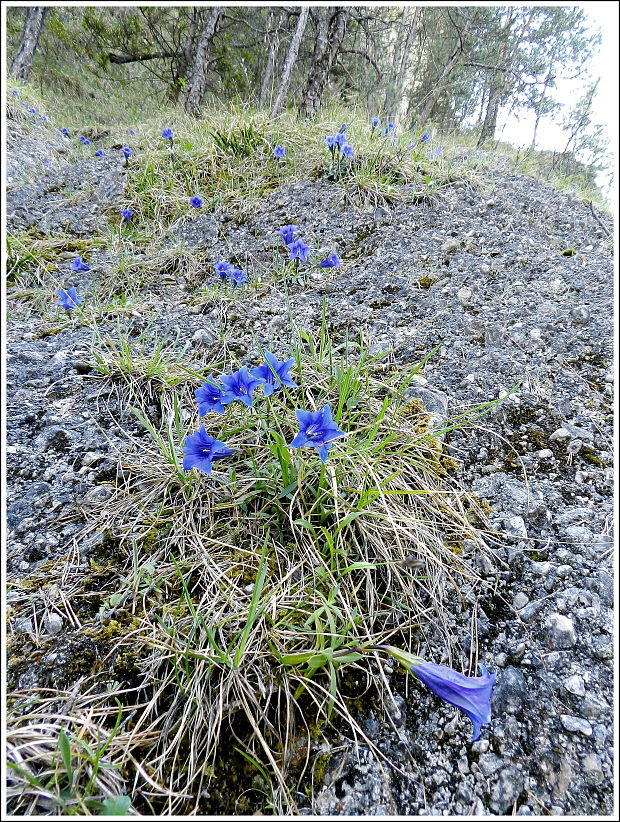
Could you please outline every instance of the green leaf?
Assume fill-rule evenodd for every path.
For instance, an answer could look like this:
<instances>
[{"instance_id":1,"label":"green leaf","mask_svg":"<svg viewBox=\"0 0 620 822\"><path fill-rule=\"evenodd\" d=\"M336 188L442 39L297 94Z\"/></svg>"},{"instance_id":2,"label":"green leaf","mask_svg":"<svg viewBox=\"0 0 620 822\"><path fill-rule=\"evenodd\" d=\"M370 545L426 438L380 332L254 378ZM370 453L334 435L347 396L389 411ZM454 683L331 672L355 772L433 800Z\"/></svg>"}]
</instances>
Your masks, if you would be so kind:
<instances>
[{"instance_id":1,"label":"green leaf","mask_svg":"<svg viewBox=\"0 0 620 822\"><path fill-rule=\"evenodd\" d=\"M100 815L105 816L126 816L131 804L131 799L129 796L121 795L107 798L101 803L101 810Z\"/></svg>"},{"instance_id":2,"label":"green leaf","mask_svg":"<svg viewBox=\"0 0 620 822\"><path fill-rule=\"evenodd\" d=\"M63 728L59 733L58 747L60 751L67 775L69 784L73 784L73 778L72 761L70 741Z\"/></svg>"}]
</instances>

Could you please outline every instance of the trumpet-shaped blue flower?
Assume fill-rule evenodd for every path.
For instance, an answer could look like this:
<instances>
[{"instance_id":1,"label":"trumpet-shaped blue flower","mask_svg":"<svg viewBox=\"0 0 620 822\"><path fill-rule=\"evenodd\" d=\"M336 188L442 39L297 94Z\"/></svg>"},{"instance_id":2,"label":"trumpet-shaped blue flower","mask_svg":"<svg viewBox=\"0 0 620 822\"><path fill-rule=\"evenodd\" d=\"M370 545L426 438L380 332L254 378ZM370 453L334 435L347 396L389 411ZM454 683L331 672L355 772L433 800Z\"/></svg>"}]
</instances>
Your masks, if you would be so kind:
<instances>
[{"instance_id":1,"label":"trumpet-shaped blue flower","mask_svg":"<svg viewBox=\"0 0 620 822\"><path fill-rule=\"evenodd\" d=\"M376 117L373 117L371 121L372 132L373 131L380 125L380 118Z\"/></svg>"},{"instance_id":2,"label":"trumpet-shaped blue flower","mask_svg":"<svg viewBox=\"0 0 620 822\"><path fill-rule=\"evenodd\" d=\"M342 124L339 129L338 132L340 134L344 134L346 131L348 127L347 124Z\"/></svg>"},{"instance_id":3,"label":"trumpet-shaped blue flower","mask_svg":"<svg viewBox=\"0 0 620 822\"><path fill-rule=\"evenodd\" d=\"M335 267L340 267L341 263L341 259L336 252L331 252L325 260L320 263L320 267L328 268Z\"/></svg>"},{"instance_id":4,"label":"trumpet-shaped blue flower","mask_svg":"<svg viewBox=\"0 0 620 822\"><path fill-rule=\"evenodd\" d=\"M289 245L290 260L298 259L303 262L307 262L311 248L300 239L298 239Z\"/></svg>"},{"instance_id":5,"label":"trumpet-shaped blue flower","mask_svg":"<svg viewBox=\"0 0 620 822\"><path fill-rule=\"evenodd\" d=\"M347 139L344 132L339 131L336 135L334 139L335 139L335 145L341 148L348 143Z\"/></svg>"},{"instance_id":6,"label":"trumpet-shaped blue flower","mask_svg":"<svg viewBox=\"0 0 620 822\"><path fill-rule=\"evenodd\" d=\"M442 145L438 145L431 153L431 157L434 158L438 158L443 152L443 147Z\"/></svg>"},{"instance_id":7,"label":"trumpet-shaped blue flower","mask_svg":"<svg viewBox=\"0 0 620 822\"><path fill-rule=\"evenodd\" d=\"M478 740L482 726L491 722L491 697L496 675L488 672L485 666L481 664L482 676L469 677L456 671L450 667L428 662L392 646L375 646L387 651L397 659L419 679L437 696L464 711L473 722L473 732L472 741Z\"/></svg>"},{"instance_id":8,"label":"trumpet-shaped blue flower","mask_svg":"<svg viewBox=\"0 0 620 822\"><path fill-rule=\"evenodd\" d=\"M274 150L274 156L278 159L285 159L286 154L285 149L282 145L277 145Z\"/></svg>"},{"instance_id":9,"label":"trumpet-shaped blue flower","mask_svg":"<svg viewBox=\"0 0 620 822\"><path fill-rule=\"evenodd\" d=\"M105 156L104 150L100 148L96 151L95 156L101 157Z\"/></svg>"},{"instance_id":10,"label":"trumpet-shaped blue flower","mask_svg":"<svg viewBox=\"0 0 620 822\"><path fill-rule=\"evenodd\" d=\"M84 271L90 271L91 269L82 259L81 257L76 257L71 264L71 268L73 272Z\"/></svg>"},{"instance_id":11,"label":"trumpet-shaped blue flower","mask_svg":"<svg viewBox=\"0 0 620 822\"><path fill-rule=\"evenodd\" d=\"M243 270L232 266L232 270L228 274L228 278L234 282L236 286L240 286L245 283L249 282L246 272Z\"/></svg>"},{"instance_id":12,"label":"trumpet-shaped blue flower","mask_svg":"<svg viewBox=\"0 0 620 822\"><path fill-rule=\"evenodd\" d=\"M121 148L121 150L125 157L127 159L132 156L133 156L133 152L131 148L127 146L123 145Z\"/></svg>"},{"instance_id":13,"label":"trumpet-shaped blue flower","mask_svg":"<svg viewBox=\"0 0 620 822\"><path fill-rule=\"evenodd\" d=\"M222 280L226 279L234 268L231 263L222 261L214 264L215 273L216 272Z\"/></svg>"},{"instance_id":14,"label":"trumpet-shaped blue flower","mask_svg":"<svg viewBox=\"0 0 620 822\"><path fill-rule=\"evenodd\" d=\"M255 377L263 380L263 384L264 396L267 397L280 387L284 386L292 388L297 388L297 384L292 380L289 372L295 362L294 358L284 361L279 361L272 353L267 351L265 354L265 362L259 366L252 369L250 373Z\"/></svg>"},{"instance_id":15,"label":"trumpet-shaped blue flower","mask_svg":"<svg viewBox=\"0 0 620 822\"><path fill-rule=\"evenodd\" d=\"M221 375L221 382L223 386L223 391L221 399L222 405L226 405L236 401L240 401L249 407L253 407L252 393L259 386L264 384L264 380L252 376L246 366L242 366L239 370L231 375Z\"/></svg>"},{"instance_id":16,"label":"trumpet-shaped blue flower","mask_svg":"<svg viewBox=\"0 0 620 822\"><path fill-rule=\"evenodd\" d=\"M294 241L294 233L298 230L298 226L293 224L289 224L280 228L278 232L287 246L291 245Z\"/></svg>"},{"instance_id":17,"label":"trumpet-shaped blue flower","mask_svg":"<svg viewBox=\"0 0 620 822\"><path fill-rule=\"evenodd\" d=\"M341 150L344 157L351 159L354 157L355 153L353 147L349 144L347 144L343 146Z\"/></svg>"},{"instance_id":18,"label":"trumpet-shaped blue flower","mask_svg":"<svg viewBox=\"0 0 620 822\"><path fill-rule=\"evenodd\" d=\"M325 139L325 143L328 148L332 151L333 151L336 145L336 137L334 136L327 136Z\"/></svg>"},{"instance_id":19,"label":"trumpet-shaped blue flower","mask_svg":"<svg viewBox=\"0 0 620 822\"><path fill-rule=\"evenodd\" d=\"M190 203L193 208L199 208L203 206L203 201L201 197L197 195L194 196L190 198Z\"/></svg>"},{"instance_id":20,"label":"trumpet-shaped blue flower","mask_svg":"<svg viewBox=\"0 0 620 822\"><path fill-rule=\"evenodd\" d=\"M41 115L41 120L44 122L48 122L48 119L46 115Z\"/></svg>"},{"instance_id":21,"label":"trumpet-shaped blue flower","mask_svg":"<svg viewBox=\"0 0 620 822\"><path fill-rule=\"evenodd\" d=\"M67 128L63 128L62 130L61 128L61 134L65 135L63 136L69 137L70 135L70 133L68 129Z\"/></svg>"},{"instance_id":22,"label":"trumpet-shaped blue flower","mask_svg":"<svg viewBox=\"0 0 620 822\"><path fill-rule=\"evenodd\" d=\"M77 295L76 288L72 287L67 290L61 289L57 289L55 292L59 299L59 303L65 310L72 310L76 308L80 302L84 302L84 297Z\"/></svg>"},{"instance_id":23,"label":"trumpet-shaped blue flower","mask_svg":"<svg viewBox=\"0 0 620 822\"><path fill-rule=\"evenodd\" d=\"M88 113L88 118L91 119L92 119L92 115L93 116L91 112L89 115Z\"/></svg>"},{"instance_id":24,"label":"trumpet-shaped blue flower","mask_svg":"<svg viewBox=\"0 0 620 822\"><path fill-rule=\"evenodd\" d=\"M125 222L130 222L134 214L134 211L130 209L121 209L120 212Z\"/></svg>"},{"instance_id":25,"label":"trumpet-shaped blue flower","mask_svg":"<svg viewBox=\"0 0 620 822\"><path fill-rule=\"evenodd\" d=\"M322 410L314 412L296 409L296 415L299 423L300 431L290 443L290 447L311 447L316 448L323 463L327 461L329 451L335 439L346 436L345 432L338 429L337 425L333 420L330 406L326 404Z\"/></svg>"},{"instance_id":26,"label":"trumpet-shaped blue flower","mask_svg":"<svg viewBox=\"0 0 620 822\"><path fill-rule=\"evenodd\" d=\"M166 139L172 142L173 140L173 132L171 128L164 128L162 132L162 138Z\"/></svg>"},{"instance_id":27,"label":"trumpet-shaped blue flower","mask_svg":"<svg viewBox=\"0 0 620 822\"><path fill-rule=\"evenodd\" d=\"M135 131L133 129L129 129L129 133L132 137L133 136L135 135Z\"/></svg>"},{"instance_id":28,"label":"trumpet-shaped blue flower","mask_svg":"<svg viewBox=\"0 0 620 822\"><path fill-rule=\"evenodd\" d=\"M87 138L85 136L81 135L79 139L83 144L87 146L91 145L91 141Z\"/></svg>"},{"instance_id":29,"label":"trumpet-shaped blue flower","mask_svg":"<svg viewBox=\"0 0 620 822\"><path fill-rule=\"evenodd\" d=\"M15 96L19 96L19 91L14 89L13 91L12 89L12 94Z\"/></svg>"},{"instance_id":30,"label":"trumpet-shaped blue flower","mask_svg":"<svg viewBox=\"0 0 620 822\"><path fill-rule=\"evenodd\" d=\"M430 142L431 138L430 132L426 131L425 131L420 138L421 142L426 143Z\"/></svg>"},{"instance_id":31,"label":"trumpet-shaped blue flower","mask_svg":"<svg viewBox=\"0 0 620 822\"><path fill-rule=\"evenodd\" d=\"M386 124L387 132L390 133L394 131L395 131L395 125L393 122L389 122Z\"/></svg>"},{"instance_id":32,"label":"trumpet-shaped blue flower","mask_svg":"<svg viewBox=\"0 0 620 822\"><path fill-rule=\"evenodd\" d=\"M417 144L414 142L413 142L406 147L406 151L410 151L415 149Z\"/></svg>"},{"instance_id":33,"label":"trumpet-shaped blue flower","mask_svg":"<svg viewBox=\"0 0 620 822\"><path fill-rule=\"evenodd\" d=\"M216 378L211 375L206 378L208 379L195 392L195 397L198 403L199 411L199 416L203 416L212 411L222 414L226 413L222 403L223 389L218 383Z\"/></svg>"},{"instance_id":34,"label":"trumpet-shaped blue flower","mask_svg":"<svg viewBox=\"0 0 620 822\"><path fill-rule=\"evenodd\" d=\"M234 453L224 442L210 436L203 425L200 430L194 434L188 435L185 441L184 450L183 468L188 471L195 467L209 476L212 472L212 462L228 457Z\"/></svg>"}]
</instances>

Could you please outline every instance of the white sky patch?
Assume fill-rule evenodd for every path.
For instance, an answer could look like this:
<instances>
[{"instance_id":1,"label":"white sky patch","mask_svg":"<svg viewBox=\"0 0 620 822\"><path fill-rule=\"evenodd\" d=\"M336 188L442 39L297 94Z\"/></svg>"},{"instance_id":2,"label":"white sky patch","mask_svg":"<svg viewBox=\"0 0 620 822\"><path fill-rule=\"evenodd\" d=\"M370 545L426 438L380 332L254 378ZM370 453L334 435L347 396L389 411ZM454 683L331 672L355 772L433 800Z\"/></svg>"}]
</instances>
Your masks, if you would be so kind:
<instances>
[{"instance_id":1,"label":"white sky patch","mask_svg":"<svg viewBox=\"0 0 620 822\"><path fill-rule=\"evenodd\" d=\"M608 197L613 200L613 191L607 190L611 181L618 145L618 27L619 23L618 4L607 2L588 2L583 5L591 30L600 29L602 40L598 50L590 61L583 76L573 80L559 79L552 95L564 108L554 115L555 121L549 116L542 119L538 127L536 148L552 151L563 151L567 141L567 134L556 120L566 115L570 109L583 94L590 83L600 77L600 81L593 102L593 123L602 125L609 142L608 152L610 160L610 169L599 175L597 181ZM528 147L531 143L535 119L533 112L522 109L507 116L507 110L500 115L496 137L517 147Z\"/></svg>"}]
</instances>

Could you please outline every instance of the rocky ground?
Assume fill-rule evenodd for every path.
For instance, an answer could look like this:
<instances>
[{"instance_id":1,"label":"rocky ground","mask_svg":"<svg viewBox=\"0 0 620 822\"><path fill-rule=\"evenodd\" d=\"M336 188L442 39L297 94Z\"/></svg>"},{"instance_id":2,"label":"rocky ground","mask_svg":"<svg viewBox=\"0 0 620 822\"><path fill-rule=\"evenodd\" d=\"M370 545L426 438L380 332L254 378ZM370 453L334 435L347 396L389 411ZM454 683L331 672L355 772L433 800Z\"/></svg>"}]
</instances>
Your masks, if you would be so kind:
<instances>
[{"instance_id":1,"label":"rocky ground","mask_svg":"<svg viewBox=\"0 0 620 822\"><path fill-rule=\"evenodd\" d=\"M446 438L464 484L488 503L495 532L487 537L497 559L473 556L488 585L475 601L445 599L454 665L466 664L471 653L498 674L493 700L493 722L477 743L469 743L470 725L462 715L411 682L386 667L397 697L382 713L368 707L359 719L367 736L399 769L384 766L367 748L343 739L328 763L310 812L325 815L611 814L612 810L612 289L611 223L602 215L603 228L580 199L514 173L503 157L466 151L453 160L454 173L477 166L476 176L452 183L427 200L404 188L399 201L364 212L343 204L339 185L307 179L279 189L246 214L200 214L170 230L161 252L180 246L209 260L232 259L247 270L256 284L224 303L199 289L215 279L209 267L171 270L133 311L99 322L101 335L114 334L118 324L136 336L147 326L186 340L206 363L224 344L239 355L258 355L258 343L285 353L293 325L314 332L320 326L323 303L334 340L364 337L376 352L390 350L395 361L415 363L438 345L417 392L438 421L521 387L492 413ZM8 567L15 581L27 580L44 562L64 556L70 543L87 559L90 545L80 544L81 521L64 522L63 514L104 498L117 466L114 448L127 448L126 432L140 430L124 416L114 392L104 393L87 365L93 333L76 319L56 334L38 314L16 320L9 288L7 391ZM61 163L24 183L13 177L8 197L8 230L85 235L100 227L123 190L125 170L115 156L71 166ZM309 245L339 251L342 269L320 269L286 286L267 281L278 247L276 229L294 222ZM25 654L34 629L61 641L70 628L54 608L55 589L33 614L10 620L9 632ZM76 275L62 262L65 287L77 285L79 294L114 263L109 249L92 249L89 273ZM46 686L57 661L58 649L39 663L18 667L12 682L16 688ZM445 635L428 626L421 651L429 660L448 661ZM17 169L26 138L11 134L11 168Z\"/></svg>"}]
</instances>

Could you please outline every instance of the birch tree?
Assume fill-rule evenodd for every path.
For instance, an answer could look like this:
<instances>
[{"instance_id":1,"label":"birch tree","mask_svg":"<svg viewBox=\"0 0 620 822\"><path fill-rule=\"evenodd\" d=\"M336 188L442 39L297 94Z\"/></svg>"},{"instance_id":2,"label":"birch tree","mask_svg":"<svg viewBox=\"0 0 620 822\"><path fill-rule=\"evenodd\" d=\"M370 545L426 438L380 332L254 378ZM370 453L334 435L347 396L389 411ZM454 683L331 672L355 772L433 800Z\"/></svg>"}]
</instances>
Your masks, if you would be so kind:
<instances>
[{"instance_id":1,"label":"birch tree","mask_svg":"<svg viewBox=\"0 0 620 822\"><path fill-rule=\"evenodd\" d=\"M48 7L28 7L26 11L23 31L20 43L11 66L11 72L14 77L20 80L26 80L29 75L33 59L38 43L45 16L48 10Z\"/></svg>"},{"instance_id":2,"label":"birch tree","mask_svg":"<svg viewBox=\"0 0 620 822\"><path fill-rule=\"evenodd\" d=\"M328 7L323 10L319 19L312 61L300 108L301 112L306 116L313 116L317 112L320 105L323 93L327 85L330 72L338 55L346 30L348 13L345 7Z\"/></svg>"},{"instance_id":3,"label":"birch tree","mask_svg":"<svg viewBox=\"0 0 620 822\"><path fill-rule=\"evenodd\" d=\"M185 104L185 111L194 116L198 115L200 106L206 90L206 80L212 41L222 14L222 7L213 7L210 15L199 36L194 54Z\"/></svg>"},{"instance_id":4,"label":"birch tree","mask_svg":"<svg viewBox=\"0 0 620 822\"><path fill-rule=\"evenodd\" d=\"M309 7L303 7L300 12L296 28L289 47L285 61L280 81L278 92L272 108L272 115L277 114L282 107L286 99L290 82L293 67L297 58L300 45L307 22L309 11Z\"/></svg>"}]
</instances>

